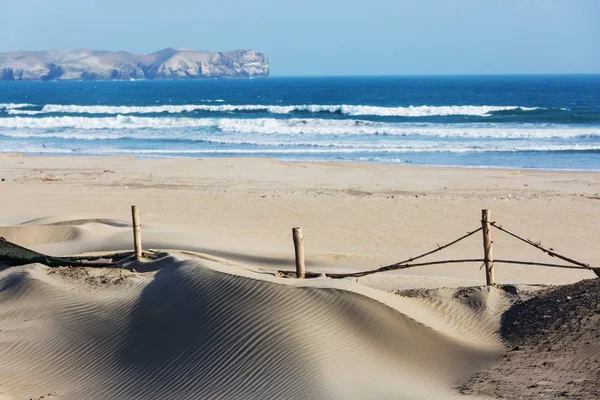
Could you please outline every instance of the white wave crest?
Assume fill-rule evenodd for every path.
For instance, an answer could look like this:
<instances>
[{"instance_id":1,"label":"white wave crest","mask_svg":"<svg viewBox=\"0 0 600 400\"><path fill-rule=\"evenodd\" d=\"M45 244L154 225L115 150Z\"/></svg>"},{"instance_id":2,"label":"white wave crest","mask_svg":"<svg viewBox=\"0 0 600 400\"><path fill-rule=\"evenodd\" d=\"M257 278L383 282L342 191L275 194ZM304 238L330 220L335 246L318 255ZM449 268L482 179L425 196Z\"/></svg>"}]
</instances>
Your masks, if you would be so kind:
<instances>
[{"instance_id":1,"label":"white wave crest","mask_svg":"<svg viewBox=\"0 0 600 400\"><path fill-rule=\"evenodd\" d=\"M26 117L0 118L0 128L21 129L75 129L86 130L109 129L155 129L178 128L187 128L211 126L215 126L215 119L169 118L149 118L118 115L114 117L101 118L81 117L55 117L33 118Z\"/></svg>"},{"instance_id":2,"label":"white wave crest","mask_svg":"<svg viewBox=\"0 0 600 400\"><path fill-rule=\"evenodd\" d=\"M537 139L591 137L600 137L600 127L582 127L534 125L496 124L424 124L384 123L356 120L302 119L277 119L265 118L263 119L216 119L217 127L220 131L239 134L288 135L330 135L334 136L363 135L415 136L438 137L475 138L510 139Z\"/></svg>"},{"instance_id":3,"label":"white wave crest","mask_svg":"<svg viewBox=\"0 0 600 400\"><path fill-rule=\"evenodd\" d=\"M538 107L470 105L431 106L385 107L361 105L291 105L287 106L269 105L233 105L229 104L215 105L168 105L146 106L110 106L96 105L92 106L78 105L56 105L50 104L44 106L40 112L45 113L103 114L130 114L185 113L197 111L229 113L227 112L264 112L276 114L286 114L294 112L326 113L339 113L351 116L368 116L417 117L462 115L467 116L489 116L492 112L515 110L529 111L538 109Z\"/></svg>"},{"instance_id":4,"label":"white wave crest","mask_svg":"<svg viewBox=\"0 0 600 400\"><path fill-rule=\"evenodd\" d=\"M140 138L153 136L149 131L162 131L160 137L176 134L184 139L200 133L206 133L206 129L227 133L259 135L326 135L337 136L360 135L418 136L437 137L516 139L530 139L557 138L564 139L582 137L600 137L600 127L580 127L549 125L487 124L435 124L389 123L355 120L311 119L281 119L269 118L247 119L217 118L154 118L118 115L113 117L94 118L69 116L36 118L24 117L0 118L0 133L5 136L18 135L40 135L39 131L62 130L63 132L50 132L54 135L74 134L66 131L71 130L111 130L113 136L130 137L131 131L139 131Z\"/></svg>"},{"instance_id":5,"label":"white wave crest","mask_svg":"<svg viewBox=\"0 0 600 400\"><path fill-rule=\"evenodd\" d=\"M22 108L29 107L33 106L31 104L21 103L0 103L0 110L4 109L5 110L12 110Z\"/></svg>"},{"instance_id":6,"label":"white wave crest","mask_svg":"<svg viewBox=\"0 0 600 400\"><path fill-rule=\"evenodd\" d=\"M8 114L15 115L36 115L43 114L43 111L29 110L24 110L20 109L16 108L18 109L8 109Z\"/></svg>"}]
</instances>

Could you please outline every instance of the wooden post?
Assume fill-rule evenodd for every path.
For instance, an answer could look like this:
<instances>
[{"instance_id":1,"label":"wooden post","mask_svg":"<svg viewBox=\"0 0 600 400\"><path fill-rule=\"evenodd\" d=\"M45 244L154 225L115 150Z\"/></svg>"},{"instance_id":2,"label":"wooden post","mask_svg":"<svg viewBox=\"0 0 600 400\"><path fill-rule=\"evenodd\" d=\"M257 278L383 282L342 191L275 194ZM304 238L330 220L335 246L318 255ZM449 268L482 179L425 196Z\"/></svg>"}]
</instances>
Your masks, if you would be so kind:
<instances>
[{"instance_id":1,"label":"wooden post","mask_svg":"<svg viewBox=\"0 0 600 400\"><path fill-rule=\"evenodd\" d=\"M134 238L135 256L136 261L142 257L141 231L141 229L138 206L132 204L131 208L132 212L132 221Z\"/></svg>"},{"instance_id":2,"label":"wooden post","mask_svg":"<svg viewBox=\"0 0 600 400\"><path fill-rule=\"evenodd\" d=\"M482 212L482 228L483 236L484 258L484 264L486 276L486 283L488 286L494 284L493 257L492 241L491 237L490 222L490 210L484 209Z\"/></svg>"},{"instance_id":3,"label":"wooden post","mask_svg":"<svg viewBox=\"0 0 600 400\"><path fill-rule=\"evenodd\" d=\"M293 238L295 250L296 273L296 277L301 279L305 279L305 262L304 257L303 238L302 229L296 226L293 230Z\"/></svg>"}]
</instances>

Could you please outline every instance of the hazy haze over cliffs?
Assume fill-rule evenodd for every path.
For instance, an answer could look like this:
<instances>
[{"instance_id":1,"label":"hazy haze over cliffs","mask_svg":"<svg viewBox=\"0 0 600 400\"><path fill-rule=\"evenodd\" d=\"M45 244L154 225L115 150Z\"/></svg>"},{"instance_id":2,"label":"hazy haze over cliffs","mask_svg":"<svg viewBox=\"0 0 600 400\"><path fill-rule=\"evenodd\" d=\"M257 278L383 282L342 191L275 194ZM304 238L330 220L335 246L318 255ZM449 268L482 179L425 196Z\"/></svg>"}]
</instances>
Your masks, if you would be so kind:
<instances>
[{"instance_id":1,"label":"hazy haze over cliffs","mask_svg":"<svg viewBox=\"0 0 600 400\"><path fill-rule=\"evenodd\" d=\"M267 55L251 50L239 50L228 52L211 52L177 48L167 48L148 55L138 55L127 52L99 51L88 49L35 51L0 53L0 80L119 80L142 79L187 79L210 78L261 78L270 76Z\"/></svg>"}]
</instances>

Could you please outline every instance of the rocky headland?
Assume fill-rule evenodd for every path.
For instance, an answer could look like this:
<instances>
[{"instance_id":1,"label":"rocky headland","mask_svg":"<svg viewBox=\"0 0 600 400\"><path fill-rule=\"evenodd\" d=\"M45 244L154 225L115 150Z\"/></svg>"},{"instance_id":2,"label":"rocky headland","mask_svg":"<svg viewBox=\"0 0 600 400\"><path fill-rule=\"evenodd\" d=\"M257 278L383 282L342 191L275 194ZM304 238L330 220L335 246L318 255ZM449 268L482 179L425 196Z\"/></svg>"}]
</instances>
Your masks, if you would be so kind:
<instances>
[{"instance_id":1,"label":"rocky headland","mask_svg":"<svg viewBox=\"0 0 600 400\"><path fill-rule=\"evenodd\" d=\"M239 50L228 52L211 52L177 48L167 48L148 55L138 55L127 52L98 51L89 49L32 51L0 53L0 80L9 81L21 80L26 81L71 80L126 80L141 79L154 80L220 78L264 78L269 76L269 67L267 55L253 50Z\"/></svg>"}]
</instances>

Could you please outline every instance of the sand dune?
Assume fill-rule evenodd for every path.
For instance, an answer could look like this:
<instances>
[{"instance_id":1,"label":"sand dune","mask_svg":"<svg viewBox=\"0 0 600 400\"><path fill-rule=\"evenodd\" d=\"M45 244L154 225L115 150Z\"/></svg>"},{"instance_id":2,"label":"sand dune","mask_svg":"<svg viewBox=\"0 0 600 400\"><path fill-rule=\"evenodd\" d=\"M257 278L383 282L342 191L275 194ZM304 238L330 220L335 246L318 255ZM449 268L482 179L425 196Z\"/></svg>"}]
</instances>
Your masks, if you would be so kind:
<instances>
[{"instance_id":1,"label":"sand dune","mask_svg":"<svg viewBox=\"0 0 600 400\"><path fill-rule=\"evenodd\" d=\"M351 280L339 281L323 278L302 281L287 279L200 254L184 256L181 252L131 267L156 272L136 273L111 269L62 268L56 270L39 265L5 268L0 274L0 359L0 384L7 395L19 398L53 397L74 399L137 398L237 398L249 399L284 398L390 399L405 398L426 399L451 397L452 386L497 358L503 348L491 319L481 318L491 300L502 293L476 291L483 301L468 307L450 299L428 300L406 297L373 289ZM24 231L17 228L28 227L36 243L45 242L68 227L78 232L64 242L93 241L94 235L86 235L84 228L92 232L94 226L119 232L122 228L118 223L76 220L71 224L43 219L23 225L2 228L2 235L18 233L15 238L23 238Z\"/></svg>"},{"instance_id":2,"label":"sand dune","mask_svg":"<svg viewBox=\"0 0 600 400\"><path fill-rule=\"evenodd\" d=\"M132 245L129 204L141 204L144 248L161 250L150 259L127 265L134 270L69 268L51 269L38 264L0 269L0 399L45 398L84 399L210 398L235 399L442 399L457 396L457 387L501 358L505 348L499 332L502 313L534 286L485 288L479 266L431 267L345 280L318 278L303 281L277 277L276 270L294 268L290 227L300 224L306 228L307 265L310 271L347 271L374 267L420 253L477 225L481 204L492 204L503 221L528 236L536 237L593 263L599 259L593 250L596 207L594 174L538 173L511 175L505 171L439 170L434 180L427 181L428 170L375 166L276 163L271 161L227 160L202 161L203 169L191 168L198 160L136 161L124 159L97 160L30 158L0 158L0 170L8 180L1 183L0 209L9 210L0 222L0 236L32 249L56 256L129 250ZM567 283L594 276L592 272L503 266L496 275L499 283ZM539 256L497 236L495 244L498 253L524 258ZM481 254L481 237L459 244L441 258ZM479 186L483 178L496 182L490 191ZM512 200L494 201L502 193L513 193ZM41 173L61 180L37 181ZM118 169L114 174L102 173L108 168Z\"/></svg>"},{"instance_id":3,"label":"sand dune","mask_svg":"<svg viewBox=\"0 0 600 400\"><path fill-rule=\"evenodd\" d=\"M466 313L435 322L434 312L419 321L422 307L417 300L396 297L396 309L368 296L358 284L332 281L303 283L271 278L248 272L241 276L219 262L167 256L154 262L158 271L155 276L133 275L116 284L104 276L107 283L95 285L70 272L50 274L47 268L35 265L4 270L0 276L0 316L3 321L0 380L12 396L29 398L50 393L66 398L237 398L254 399L277 398L382 398L445 398L451 385L494 359L501 347L490 331L474 340L469 334L461 340L457 333L475 317Z\"/></svg>"}]
</instances>

